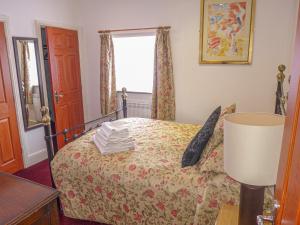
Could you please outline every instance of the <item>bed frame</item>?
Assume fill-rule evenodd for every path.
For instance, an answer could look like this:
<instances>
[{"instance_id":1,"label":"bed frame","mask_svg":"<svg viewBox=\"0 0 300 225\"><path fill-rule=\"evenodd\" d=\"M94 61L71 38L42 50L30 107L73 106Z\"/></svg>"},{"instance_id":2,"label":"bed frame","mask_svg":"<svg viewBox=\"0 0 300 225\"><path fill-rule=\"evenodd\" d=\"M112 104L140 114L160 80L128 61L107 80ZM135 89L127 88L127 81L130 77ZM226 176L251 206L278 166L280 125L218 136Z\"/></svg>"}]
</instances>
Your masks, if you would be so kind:
<instances>
[{"instance_id":1,"label":"bed frame","mask_svg":"<svg viewBox=\"0 0 300 225\"><path fill-rule=\"evenodd\" d=\"M51 120L48 107L44 106L41 108L42 116L42 122L44 126L45 132L45 139L47 150L49 165L51 169L50 164L58 150L56 143L57 137L62 136L64 137L64 143L67 143L73 141L78 138L95 128L100 127L103 122L107 121L111 121L118 120L121 112L123 112L123 118L127 118L127 95L126 88L122 88L122 92L121 96L122 100L122 108L101 117L85 123L76 125L75 127L70 128L66 128L62 131L56 133L52 133ZM52 185L55 189L55 186L52 175L51 170L50 171ZM70 136L69 133L76 131L80 129L83 130Z\"/></svg>"},{"instance_id":2,"label":"bed frame","mask_svg":"<svg viewBox=\"0 0 300 225\"><path fill-rule=\"evenodd\" d=\"M126 88L122 88L122 92L121 96L122 100L122 109L120 109L111 113L96 119L76 126L71 128L66 128L62 131L52 134L51 119L49 113L49 108L45 106L41 107L42 117L42 122L44 126L45 130L45 138L49 162L49 166L54 157L58 150L56 144L56 140L58 136L64 136L64 142L67 143L76 139L80 137L95 128L100 127L103 122L108 121L118 120L120 112L123 111L123 118L127 118L127 97ZM286 68L284 65L279 65L278 68L279 72L277 75L277 89L276 93L275 114L286 115L286 111L285 107L287 98L287 95L284 94L283 87L285 76L284 72ZM74 134L70 137L69 133L77 130L82 128L82 131L78 133ZM53 180L52 173L51 174L52 187L55 187Z\"/></svg>"}]
</instances>

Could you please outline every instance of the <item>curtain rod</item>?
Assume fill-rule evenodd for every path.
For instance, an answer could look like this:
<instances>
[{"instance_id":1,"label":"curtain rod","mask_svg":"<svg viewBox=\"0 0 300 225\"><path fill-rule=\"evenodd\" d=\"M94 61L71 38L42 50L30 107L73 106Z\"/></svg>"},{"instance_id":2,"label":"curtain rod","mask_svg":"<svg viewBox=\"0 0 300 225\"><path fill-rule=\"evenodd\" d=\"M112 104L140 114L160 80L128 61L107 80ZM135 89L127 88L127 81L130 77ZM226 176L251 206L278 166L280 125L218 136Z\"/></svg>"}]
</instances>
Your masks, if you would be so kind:
<instances>
[{"instance_id":1,"label":"curtain rod","mask_svg":"<svg viewBox=\"0 0 300 225\"><path fill-rule=\"evenodd\" d=\"M128 31L132 31L147 30L152 30L161 28L165 29L169 29L172 27L170 26L159 26L161 27L156 27L140 28L124 29L107 30L99 30L98 33L104 33L115 32Z\"/></svg>"}]
</instances>

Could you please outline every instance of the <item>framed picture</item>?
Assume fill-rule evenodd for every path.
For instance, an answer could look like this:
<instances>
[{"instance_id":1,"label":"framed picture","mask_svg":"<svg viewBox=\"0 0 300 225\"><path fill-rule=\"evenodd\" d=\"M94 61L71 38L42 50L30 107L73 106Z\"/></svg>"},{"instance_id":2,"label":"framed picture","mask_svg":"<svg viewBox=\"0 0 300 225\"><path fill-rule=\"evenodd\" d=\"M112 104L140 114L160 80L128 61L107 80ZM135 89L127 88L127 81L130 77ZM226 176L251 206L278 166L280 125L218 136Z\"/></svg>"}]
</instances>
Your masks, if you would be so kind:
<instances>
[{"instance_id":1,"label":"framed picture","mask_svg":"<svg viewBox=\"0 0 300 225\"><path fill-rule=\"evenodd\" d=\"M254 22L255 0L202 0L201 5L201 21L200 34L200 58L199 62L202 64L251 64L253 47L253 30Z\"/></svg>"}]
</instances>

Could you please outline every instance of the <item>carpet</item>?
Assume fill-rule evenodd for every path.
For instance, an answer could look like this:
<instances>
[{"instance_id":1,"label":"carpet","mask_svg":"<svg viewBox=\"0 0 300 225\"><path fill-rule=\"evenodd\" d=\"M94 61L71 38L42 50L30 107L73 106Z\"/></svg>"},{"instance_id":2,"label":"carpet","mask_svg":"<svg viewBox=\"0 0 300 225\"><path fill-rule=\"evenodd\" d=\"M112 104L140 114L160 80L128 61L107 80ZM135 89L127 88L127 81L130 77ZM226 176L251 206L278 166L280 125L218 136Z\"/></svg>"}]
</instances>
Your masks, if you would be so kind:
<instances>
[{"instance_id":1,"label":"carpet","mask_svg":"<svg viewBox=\"0 0 300 225\"><path fill-rule=\"evenodd\" d=\"M22 177L35 182L51 187L51 183L50 170L48 163L48 160L45 160L32 166L24 169L14 174L17 176ZM95 222L79 220L75 219L68 218L63 215L63 212L60 212L60 224L63 225L107 225L105 224Z\"/></svg>"}]
</instances>

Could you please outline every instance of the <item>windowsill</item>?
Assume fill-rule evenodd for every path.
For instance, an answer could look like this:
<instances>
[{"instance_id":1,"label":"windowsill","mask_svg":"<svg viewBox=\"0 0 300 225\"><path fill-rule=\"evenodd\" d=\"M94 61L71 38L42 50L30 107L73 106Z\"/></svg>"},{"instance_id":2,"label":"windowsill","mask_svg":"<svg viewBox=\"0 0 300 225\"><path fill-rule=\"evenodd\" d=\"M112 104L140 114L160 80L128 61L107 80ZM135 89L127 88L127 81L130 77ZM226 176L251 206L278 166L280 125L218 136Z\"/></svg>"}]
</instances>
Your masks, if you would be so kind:
<instances>
[{"instance_id":1,"label":"windowsill","mask_svg":"<svg viewBox=\"0 0 300 225\"><path fill-rule=\"evenodd\" d=\"M129 93L136 94L153 94L149 92L145 92L131 91L126 91L126 93L127 93L131 94ZM122 93L122 90L117 90L117 93Z\"/></svg>"}]
</instances>

